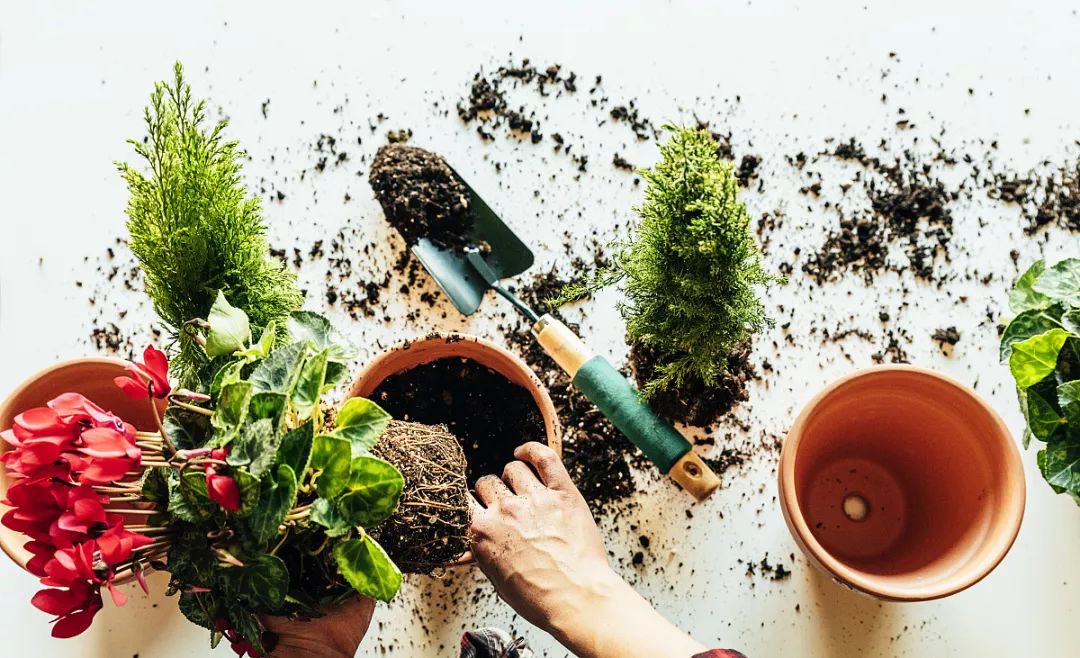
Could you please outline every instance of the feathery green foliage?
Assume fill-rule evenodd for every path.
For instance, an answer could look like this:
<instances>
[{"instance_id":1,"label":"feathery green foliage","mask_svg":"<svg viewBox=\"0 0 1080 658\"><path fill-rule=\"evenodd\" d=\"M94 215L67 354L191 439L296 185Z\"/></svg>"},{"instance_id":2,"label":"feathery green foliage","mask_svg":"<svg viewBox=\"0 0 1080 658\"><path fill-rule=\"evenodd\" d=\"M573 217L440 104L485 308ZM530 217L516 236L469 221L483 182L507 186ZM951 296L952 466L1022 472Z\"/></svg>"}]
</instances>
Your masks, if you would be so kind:
<instances>
[{"instance_id":1,"label":"feathery green foliage","mask_svg":"<svg viewBox=\"0 0 1080 658\"><path fill-rule=\"evenodd\" d=\"M671 136L660 148L661 160L653 169L640 172L647 183L645 204L635 210L641 221L631 242L617 245L613 266L596 274L592 279L568 286L554 303L573 301L609 285L621 282L627 300L620 305L629 341L656 349L658 356L657 377L641 386L645 398L660 391L678 389L692 376L711 386L726 372L727 357L750 336L772 323L757 295L757 289L784 280L763 270L745 206L738 200L739 184L730 164L719 160L716 143L705 131L665 125Z\"/></svg>"},{"instance_id":2,"label":"feathery green foliage","mask_svg":"<svg viewBox=\"0 0 1080 658\"><path fill-rule=\"evenodd\" d=\"M259 198L247 195L240 176L244 153L236 142L223 139L226 120L207 128L204 100L193 100L190 87L184 80L180 63L175 64L173 81L157 83L145 113L146 141L128 140L150 169L147 175L126 163L116 163L131 192L127 208L130 247L140 261L155 309L175 338L172 361L178 377L189 382L205 379L209 364L204 351L183 330L184 322L207 315L219 291L247 314L255 327L267 327L272 321L284 338L287 315L303 303L293 274L269 257Z\"/></svg>"}]
</instances>

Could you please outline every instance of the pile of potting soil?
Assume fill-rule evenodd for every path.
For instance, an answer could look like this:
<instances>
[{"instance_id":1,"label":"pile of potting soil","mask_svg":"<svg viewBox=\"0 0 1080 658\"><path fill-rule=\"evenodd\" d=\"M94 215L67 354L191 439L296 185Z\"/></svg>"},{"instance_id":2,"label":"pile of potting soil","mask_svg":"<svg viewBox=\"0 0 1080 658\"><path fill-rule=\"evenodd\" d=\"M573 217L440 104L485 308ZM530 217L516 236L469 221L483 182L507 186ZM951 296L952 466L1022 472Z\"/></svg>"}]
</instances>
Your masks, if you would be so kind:
<instances>
[{"instance_id":1,"label":"pile of potting soil","mask_svg":"<svg viewBox=\"0 0 1080 658\"><path fill-rule=\"evenodd\" d=\"M436 360L390 376L379 385L370 397L396 419L430 425L445 425L461 442L468 466L467 477L470 487L482 475L501 475L505 465L514 460L513 453L516 447L530 441L546 442L546 433L543 418L530 392L521 386L511 383L502 375L470 359L451 357Z\"/></svg>"}]
</instances>

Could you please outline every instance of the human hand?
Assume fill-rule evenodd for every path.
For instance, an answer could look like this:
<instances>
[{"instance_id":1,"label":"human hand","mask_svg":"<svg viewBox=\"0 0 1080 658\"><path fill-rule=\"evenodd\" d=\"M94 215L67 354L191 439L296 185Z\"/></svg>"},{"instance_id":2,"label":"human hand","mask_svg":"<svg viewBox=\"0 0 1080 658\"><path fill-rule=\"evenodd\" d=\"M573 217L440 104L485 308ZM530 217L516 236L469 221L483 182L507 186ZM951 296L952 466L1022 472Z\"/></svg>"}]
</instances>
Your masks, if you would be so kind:
<instances>
[{"instance_id":1,"label":"human hand","mask_svg":"<svg viewBox=\"0 0 1080 658\"><path fill-rule=\"evenodd\" d=\"M322 617L310 620L296 620L285 617L266 616L262 620L266 630L277 635L277 643L270 652L271 658L353 658L370 624L375 605L374 600L366 597L355 597L330 610Z\"/></svg>"},{"instance_id":2,"label":"human hand","mask_svg":"<svg viewBox=\"0 0 1080 658\"><path fill-rule=\"evenodd\" d=\"M502 479L489 475L476 482L476 493L481 503L473 502L471 533L475 560L501 597L525 619L555 636L563 645L582 658L627 658L669 656L686 658L703 650L703 646L669 623L611 569L600 533L584 500L557 455L545 445L533 442L520 446L513 455L519 460L506 465Z\"/></svg>"}]
</instances>

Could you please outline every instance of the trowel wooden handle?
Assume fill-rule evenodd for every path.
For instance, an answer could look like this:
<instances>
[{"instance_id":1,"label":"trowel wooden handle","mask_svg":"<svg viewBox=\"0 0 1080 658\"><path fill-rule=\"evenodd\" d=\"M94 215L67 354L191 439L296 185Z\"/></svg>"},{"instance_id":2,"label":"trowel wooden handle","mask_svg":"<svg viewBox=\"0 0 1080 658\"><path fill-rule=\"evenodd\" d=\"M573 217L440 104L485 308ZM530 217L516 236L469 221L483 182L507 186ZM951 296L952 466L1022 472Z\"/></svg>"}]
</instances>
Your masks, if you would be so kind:
<instances>
[{"instance_id":1,"label":"trowel wooden handle","mask_svg":"<svg viewBox=\"0 0 1080 658\"><path fill-rule=\"evenodd\" d=\"M546 314L533 326L533 332L541 346L572 379L575 386L625 435L655 464L700 501L719 486L719 478L694 452L690 443L670 424L659 418L647 404L643 403L633 385L604 358L596 354L573 332L565 324Z\"/></svg>"}]
</instances>

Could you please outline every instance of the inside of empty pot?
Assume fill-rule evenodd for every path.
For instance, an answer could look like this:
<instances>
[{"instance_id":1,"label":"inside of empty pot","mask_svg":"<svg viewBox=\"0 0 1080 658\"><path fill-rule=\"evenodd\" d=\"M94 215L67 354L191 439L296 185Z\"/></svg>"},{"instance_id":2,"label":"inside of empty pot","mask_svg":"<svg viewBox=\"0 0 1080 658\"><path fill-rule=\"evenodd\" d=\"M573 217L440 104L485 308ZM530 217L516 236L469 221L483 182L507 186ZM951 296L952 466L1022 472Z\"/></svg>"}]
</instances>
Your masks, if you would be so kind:
<instances>
[{"instance_id":1,"label":"inside of empty pot","mask_svg":"<svg viewBox=\"0 0 1080 658\"><path fill-rule=\"evenodd\" d=\"M877 577L894 577L925 586L957 574L986 549L996 514L1002 513L999 499L1004 467L994 453L1001 453L1000 431L993 417L975 400L948 382L909 377L912 373L898 372L851 380L823 401L806 423L795 466L795 483L799 508L813 536L830 555L855 570Z\"/></svg>"},{"instance_id":2,"label":"inside of empty pot","mask_svg":"<svg viewBox=\"0 0 1080 658\"><path fill-rule=\"evenodd\" d=\"M530 391L508 379L498 372L474 360L460 357L445 357L428 362L389 376L378 385L370 397L396 419L433 425L444 424L460 440L468 462L467 477L471 487L479 477L489 474L500 475L505 465L514 459L513 452L517 446L530 441L546 442L544 419Z\"/></svg>"}]
</instances>

